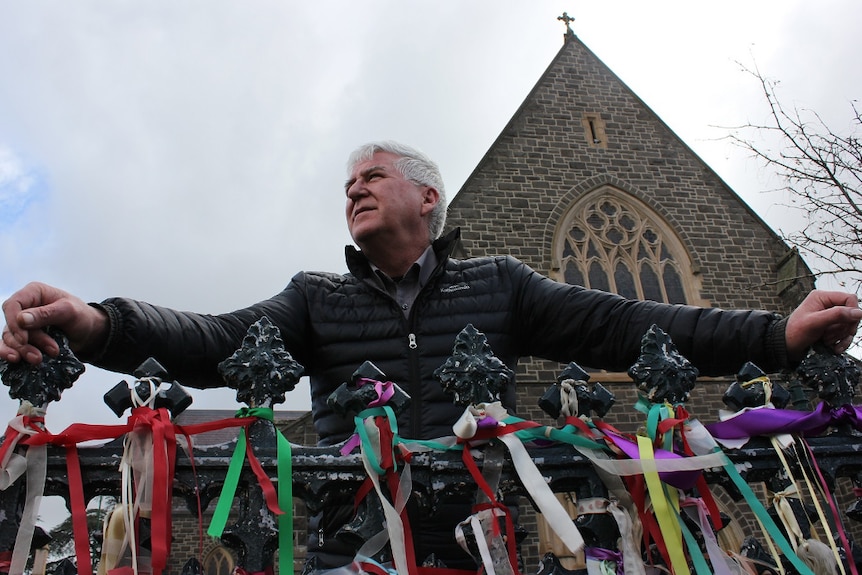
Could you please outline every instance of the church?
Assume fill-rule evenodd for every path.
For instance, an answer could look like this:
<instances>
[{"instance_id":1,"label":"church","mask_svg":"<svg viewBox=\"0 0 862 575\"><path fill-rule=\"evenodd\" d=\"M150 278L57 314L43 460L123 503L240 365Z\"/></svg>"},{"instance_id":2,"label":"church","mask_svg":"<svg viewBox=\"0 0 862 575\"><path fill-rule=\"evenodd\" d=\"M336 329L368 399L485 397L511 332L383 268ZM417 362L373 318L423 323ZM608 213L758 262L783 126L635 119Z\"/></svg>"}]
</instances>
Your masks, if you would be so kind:
<instances>
[{"instance_id":1,"label":"church","mask_svg":"<svg viewBox=\"0 0 862 575\"><path fill-rule=\"evenodd\" d=\"M802 259L618 77L572 32L570 16L560 16L566 27L562 47L449 205L448 227L461 227L460 257L510 254L557 281L614 292L626 297L709 307L765 309L788 314L814 286L814 277ZM549 420L536 403L564 366L540 360L522 360L517 373L519 416L542 423ZM638 394L627 373L593 373L589 382L599 382L613 393L617 401L605 419L624 431L636 431L644 416L633 409ZM720 399L733 378L702 378L687 408L693 415L712 420L723 405ZM565 547L553 544L544 534L541 522L522 517L522 526L530 533L524 562L531 567L546 550L565 556ZM726 547L738 550L744 536L757 531L756 525L738 519L731 498L723 498L727 513L736 519L720 534ZM538 554L528 559L529 550Z\"/></svg>"},{"instance_id":2,"label":"church","mask_svg":"<svg viewBox=\"0 0 862 575\"><path fill-rule=\"evenodd\" d=\"M450 203L447 227L461 227L461 240L454 257L509 254L555 280L618 293L623 296L664 302L728 308L759 308L788 314L814 286L814 277L800 257L616 75L572 32L570 17L560 16L566 27L561 48ZM565 366L544 361L523 359L517 373L519 417L552 424L536 403ZM613 393L617 402L605 419L624 431L635 431L644 416L633 409L638 394L627 373L592 372L590 382L599 382ZM578 563L544 526L540 518L528 510L519 521L528 534L522 546L525 572L533 572L543 554L552 551L572 565ZM688 411L705 419L715 419L724 392L734 378L702 378ZM726 548L738 550L744 536L758 531L752 519L746 519L731 498L717 492L725 513L734 519L719 535ZM314 443L309 414L292 413L282 424L286 436L295 443ZM204 555L208 573L229 573L233 565L228 553L213 541L207 544ZM304 533L296 532L296 572L301 571ZM177 528L174 548L193 549L193 542L184 542ZM573 514L577 504L567 501ZM301 508L294 515L301 520Z\"/></svg>"}]
</instances>

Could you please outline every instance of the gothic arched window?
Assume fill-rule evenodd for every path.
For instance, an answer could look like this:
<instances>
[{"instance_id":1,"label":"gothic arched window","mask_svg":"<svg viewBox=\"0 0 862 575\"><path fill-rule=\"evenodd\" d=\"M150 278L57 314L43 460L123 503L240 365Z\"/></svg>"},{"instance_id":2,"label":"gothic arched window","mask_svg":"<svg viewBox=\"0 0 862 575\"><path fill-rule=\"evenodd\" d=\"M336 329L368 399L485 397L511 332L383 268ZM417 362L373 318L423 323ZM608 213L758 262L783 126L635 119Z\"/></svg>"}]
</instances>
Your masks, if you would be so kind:
<instances>
[{"instance_id":1,"label":"gothic arched window","mask_svg":"<svg viewBox=\"0 0 862 575\"><path fill-rule=\"evenodd\" d=\"M615 188L605 186L591 193L575 204L564 218L556 239L556 252L559 264L559 280L569 283L616 293L628 298L652 300L669 303L687 303L693 301L689 259L683 246L671 229L655 212L631 196Z\"/></svg>"},{"instance_id":2,"label":"gothic arched window","mask_svg":"<svg viewBox=\"0 0 862 575\"><path fill-rule=\"evenodd\" d=\"M230 552L224 546L217 546L208 553L203 562L204 572L208 575L230 575L234 572L235 562L234 558Z\"/></svg>"}]
</instances>

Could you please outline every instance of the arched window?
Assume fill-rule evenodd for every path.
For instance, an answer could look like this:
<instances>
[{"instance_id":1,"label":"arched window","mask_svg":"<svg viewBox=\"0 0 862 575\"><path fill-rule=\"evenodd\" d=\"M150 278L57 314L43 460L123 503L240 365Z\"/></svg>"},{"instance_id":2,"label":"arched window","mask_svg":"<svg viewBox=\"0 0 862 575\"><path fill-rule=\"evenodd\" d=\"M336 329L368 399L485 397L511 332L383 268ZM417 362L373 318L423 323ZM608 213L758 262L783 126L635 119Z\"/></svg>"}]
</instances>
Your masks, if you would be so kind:
<instances>
[{"instance_id":1,"label":"arched window","mask_svg":"<svg viewBox=\"0 0 862 575\"><path fill-rule=\"evenodd\" d=\"M690 303L696 299L688 255L677 236L655 212L630 195L610 186L605 186L590 193L572 206L559 228L555 243L560 281L616 293L628 298L645 299L669 303Z\"/></svg>"},{"instance_id":2,"label":"arched window","mask_svg":"<svg viewBox=\"0 0 862 575\"><path fill-rule=\"evenodd\" d=\"M227 548L220 546L216 546L206 556L203 562L204 572L208 575L232 575L235 565L235 559Z\"/></svg>"}]
</instances>

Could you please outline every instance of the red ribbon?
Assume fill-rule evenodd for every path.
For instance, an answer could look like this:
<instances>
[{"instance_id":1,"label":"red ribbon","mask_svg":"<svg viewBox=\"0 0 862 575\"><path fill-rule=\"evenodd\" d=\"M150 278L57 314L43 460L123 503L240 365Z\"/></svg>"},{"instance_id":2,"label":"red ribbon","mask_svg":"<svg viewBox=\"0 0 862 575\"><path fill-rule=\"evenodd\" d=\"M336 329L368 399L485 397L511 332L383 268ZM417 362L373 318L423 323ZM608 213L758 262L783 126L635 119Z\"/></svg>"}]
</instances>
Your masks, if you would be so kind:
<instances>
[{"instance_id":1,"label":"red ribbon","mask_svg":"<svg viewBox=\"0 0 862 575\"><path fill-rule=\"evenodd\" d=\"M77 563L81 575L92 575L91 567L88 529L86 523L86 507L83 496L83 484L76 444L83 442L114 439L137 428L150 428L153 432L154 462L153 511L151 518L152 530L152 554L153 570L157 573L166 568L171 539L171 516L172 480L175 470L176 432L187 436L233 427L240 427L248 424L247 418L228 418L187 426L173 425L166 408L155 410L145 407L139 407L132 410L132 414L125 424L114 425L73 424L57 435L33 424L42 422L44 418L24 417L25 426L38 432L19 441L24 445L42 445L49 444L67 447L67 470L69 482L71 511ZM21 434L16 430L9 428L0 451L0 461L11 444L11 438ZM3 566L3 558L0 554L0 571ZM191 450L189 455L193 462Z\"/></svg>"},{"instance_id":2,"label":"red ribbon","mask_svg":"<svg viewBox=\"0 0 862 575\"><path fill-rule=\"evenodd\" d=\"M90 555L89 534L86 513L86 503L83 496L83 484L78 455L76 446L67 446L67 472L69 484L71 512L74 544L79 575L91 575L92 571Z\"/></svg>"},{"instance_id":3,"label":"red ribbon","mask_svg":"<svg viewBox=\"0 0 862 575\"><path fill-rule=\"evenodd\" d=\"M505 540L511 566L515 575L520 575L518 568L517 551L514 531L514 527L508 507L497 500L496 496L482 474L470 453L470 442L482 435L485 438L496 437L522 429L539 426L534 422L522 421L510 425L479 428L474 437L468 440L459 440L459 443L466 443L462 453L462 459L477 485L485 495L489 502L472 506L474 512L489 509L500 509L503 513L506 525L506 536ZM495 534L499 534L499 526L495 519L493 524ZM484 535L480 533L475 533L476 538Z\"/></svg>"}]
</instances>

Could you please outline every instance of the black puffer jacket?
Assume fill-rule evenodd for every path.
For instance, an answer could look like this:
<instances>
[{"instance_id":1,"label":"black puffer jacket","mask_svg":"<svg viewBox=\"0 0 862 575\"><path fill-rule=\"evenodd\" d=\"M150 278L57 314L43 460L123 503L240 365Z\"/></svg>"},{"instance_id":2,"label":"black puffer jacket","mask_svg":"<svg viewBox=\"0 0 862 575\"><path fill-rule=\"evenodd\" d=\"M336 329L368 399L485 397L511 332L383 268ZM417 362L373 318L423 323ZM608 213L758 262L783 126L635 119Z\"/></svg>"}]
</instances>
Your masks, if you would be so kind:
<instances>
[{"instance_id":1,"label":"black puffer jacket","mask_svg":"<svg viewBox=\"0 0 862 575\"><path fill-rule=\"evenodd\" d=\"M238 349L249 325L265 314L279 328L287 348L310 376L314 422L322 445L339 443L354 431L353 421L339 417L326 406L326 398L366 360L370 360L412 397L410 411L400 416L399 432L402 437L426 439L452 435L452 425L464 410L452 403L432 374L451 355L455 336L469 323L486 335L493 353L514 370L519 356L536 356L563 362L576 361L583 366L623 371L634 363L639 353L641 337L654 322L669 333L679 349L704 374L734 373L748 359L768 372L785 366L784 321L774 314L758 311L727 311L626 300L616 295L551 281L511 257L488 257L459 261L449 257L458 231L434 243L439 263L406 319L394 299L365 279L373 272L362 254L350 247L346 253L351 274L299 273L279 295L245 309L215 316L179 312L128 299L109 299L101 304L111 317L112 331L102 355L92 363L128 374L149 356L155 357L183 384L201 387L222 385L215 366ZM474 562L458 548L453 535L455 523L470 514L463 503L453 503L430 517L409 508L419 561L432 551L451 568L470 568ZM331 536L350 516L350 507L336 507L309 519L309 551L325 568L349 563L353 552ZM514 408L515 386L509 386L502 400L507 407ZM327 533L322 548L318 534Z\"/></svg>"},{"instance_id":2,"label":"black puffer jacket","mask_svg":"<svg viewBox=\"0 0 862 575\"><path fill-rule=\"evenodd\" d=\"M453 405L432 374L451 354L455 336L469 323L486 335L493 353L514 370L519 356L535 356L562 362L576 361L586 367L625 370L637 360L642 335L654 323L670 334L680 351L705 375L732 374L748 360L770 373L786 364L783 323L775 314L762 311L732 311L627 300L612 294L554 282L509 256L457 260L449 258L458 230L434 243L439 263L406 320L393 298L363 279L372 272L362 253L347 247L348 275L306 272L297 274L280 294L245 309L214 316L179 312L128 299L111 298L101 304L111 317L112 331L102 356L92 363L127 374L152 355L182 384L210 388L223 384L215 366L239 347L249 325L265 314L279 328L288 350L310 375L314 423L323 445L337 443L353 432L353 422L335 415L326 404L326 398L366 360L370 360L412 397L411 409L400 417L399 432L404 437L425 439L451 435L451 425L464 410ZM509 388L503 399L508 408L514 406L515 389Z\"/></svg>"}]
</instances>

